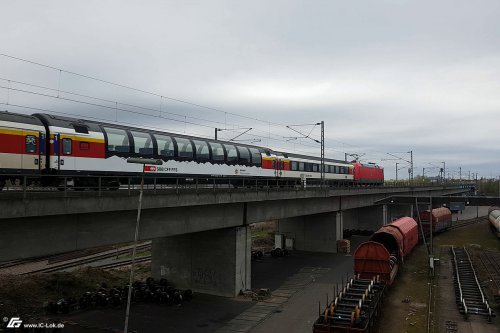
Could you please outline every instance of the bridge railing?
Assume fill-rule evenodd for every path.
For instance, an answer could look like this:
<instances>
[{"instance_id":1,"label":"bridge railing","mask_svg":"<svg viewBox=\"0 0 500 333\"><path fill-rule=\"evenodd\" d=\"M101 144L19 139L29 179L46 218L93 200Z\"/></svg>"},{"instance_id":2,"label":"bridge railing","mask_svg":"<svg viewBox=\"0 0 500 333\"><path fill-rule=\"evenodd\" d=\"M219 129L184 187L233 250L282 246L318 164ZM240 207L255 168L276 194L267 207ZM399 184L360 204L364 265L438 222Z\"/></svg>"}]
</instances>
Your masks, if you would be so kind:
<instances>
[{"instance_id":1,"label":"bridge railing","mask_svg":"<svg viewBox=\"0 0 500 333\"><path fill-rule=\"evenodd\" d=\"M303 184L301 180L278 178L274 179L264 178L240 177L184 177L153 176L146 174L144 178L144 191L149 192L168 192L179 193L184 192L251 191L274 191L295 190L320 191L340 189L351 190L363 188L376 188L440 187L444 185L459 185L472 188L473 184L465 183L439 183L395 182L387 181L382 185L358 185L351 182L331 181L321 184L319 180L308 180ZM142 175L125 177L109 176L96 176L82 175L74 176L36 175L0 174L0 197L26 197L41 193L54 196L104 195L110 195L114 193L134 195L139 191Z\"/></svg>"}]
</instances>

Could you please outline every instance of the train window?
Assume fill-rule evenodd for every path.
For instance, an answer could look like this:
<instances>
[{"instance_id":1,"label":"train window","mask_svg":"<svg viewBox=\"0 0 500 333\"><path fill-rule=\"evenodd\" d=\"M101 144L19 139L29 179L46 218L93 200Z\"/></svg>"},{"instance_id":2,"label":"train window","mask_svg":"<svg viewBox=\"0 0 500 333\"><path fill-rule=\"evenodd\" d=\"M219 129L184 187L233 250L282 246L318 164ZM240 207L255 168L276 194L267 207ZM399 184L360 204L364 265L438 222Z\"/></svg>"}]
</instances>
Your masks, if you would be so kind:
<instances>
[{"instance_id":1,"label":"train window","mask_svg":"<svg viewBox=\"0 0 500 333\"><path fill-rule=\"evenodd\" d=\"M196 154L196 158L200 160L209 160L210 158L210 153L208 145L205 141L193 140L194 145L195 143Z\"/></svg>"},{"instance_id":2,"label":"train window","mask_svg":"<svg viewBox=\"0 0 500 333\"><path fill-rule=\"evenodd\" d=\"M340 167L340 172L341 174L345 174L346 172L345 171L345 167Z\"/></svg>"},{"instance_id":3,"label":"train window","mask_svg":"<svg viewBox=\"0 0 500 333\"><path fill-rule=\"evenodd\" d=\"M235 146L233 145L224 144L227 154L227 161L230 162L237 162L238 160L238 153Z\"/></svg>"},{"instance_id":4,"label":"train window","mask_svg":"<svg viewBox=\"0 0 500 333\"><path fill-rule=\"evenodd\" d=\"M129 139L128 135L126 131L121 129L103 127L107 136L107 150L117 152L130 152L130 146Z\"/></svg>"},{"instance_id":5,"label":"train window","mask_svg":"<svg viewBox=\"0 0 500 333\"><path fill-rule=\"evenodd\" d=\"M329 166L329 171L327 172L331 173L334 173L334 166L332 165Z\"/></svg>"},{"instance_id":6,"label":"train window","mask_svg":"<svg viewBox=\"0 0 500 333\"><path fill-rule=\"evenodd\" d=\"M67 138L63 138L62 141L62 154L65 155L71 155L72 153L72 139Z\"/></svg>"},{"instance_id":7,"label":"train window","mask_svg":"<svg viewBox=\"0 0 500 333\"><path fill-rule=\"evenodd\" d=\"M223 145L219 143L209 142L209 144L212 150L212 160L217 161L223 161L225 160L224 151L222 146Z\"/></svg>"},{"instance_id":8,"label":"train window","mask_svg":"<svg viewBox=\"0 0 500 333\"><path fill-rule=\"evenodd\" d=\"M153 153L153 143L150 134L141 132L131 131L134 141L134 152L138 154L148 155L152 155Z\"/></svg>"},{"instance_id":9,"label":"train window","mask_svg":"<svg viewBox=\"0 0 500 333\"><path fill-rule=\"evenodd\" d=\"M240 146L237 146L238 152L239 150L240 162L246 164L251 163L251 157L248 148Z\"/></svg>"},{"instance_id":10,"label":"train window","mask_svg":"<svg viewBox=\"0 0 500 333\"><path fill-rule=\"evenodd\" d=\"M337 166L333 166L333 171L336 175L338 172L338 167Z\"/></svg>"},{"instance_id":11,"label":"train window","mask_svg":"<svg viewBox=\"0 0 500 333\"><path fill-rule=\"evenodd\" d=\"M80 133L87 134L89 133L88 128L86 125L78 124L72 124L73 127L76 133Z\"/></svg>"},{"instance_id":12,"label":"train window","mask_svg":"<svg viewBox=\"0 0 500 333\"><path fill-rule=\"evenodd\" d=\"M90 145L89 142L80 142L79 145L80 150L88 150L90 149Z\"/></svg>"},{"instance_id":13,"label":"train window","mask_svg":"<svg viewBox=\"0 0 500 333\"><path fill-rule=\"evenodd\" d=\"M293 171L297 171L298 169L298 163L295 161L291 161L290 165L290 169Z\"/></svg>"},{"instance_id":14,"label":"train window","mask_svg":"<svg viewBox=\"0 0 500 333\"><path fill-rule=\"evenodd\" d=\"M175 140L177 142L178 154L179 157L189 158L193 158L193 152L192 145L190 140L184 138L180 138L176 137Z\"/></svg>"},{"instance_id":15,"label":"train window","mask_svg":"<svg viewBox=\"0 0 500 333\"><path fill-rule=\"evenodd\" d=\"M157 142L158 150L158 155L172 157L176 156L175 155L175 150L174 143L171 137L162 135L158 135L154 134L155 138Z\"/></svg>"},{"instance_id":16,"label":"train window","mask_svg":"<svg viewBox=\"0 0 500 333\"><path fill-rule=\"evenodd\" d=\"M259 166L262 164L262 160L261 153L257 148L249 148L249 149L251 156L252 164L258 166Z\"/></svg>"},{"instance_id":17,"label":"train window","mask_svg":"<svg viewBox=\"0 0 500 333\"><path fill-rule=\"evenodd\" d=\"M312 164L312 171L314 172L318 172L319 171L318 164Z\"/></svg>"},{"instance_id":18,"label":"train window","mask_svg":"<svg viewBox=\"0 0 500 333\"><path fill-rule=\"evenodd\" d=\"M37 137L33 135L27 135L25 138L25 152L28 153L36 153L37 149Z\"/></svg>"},{"instance_id":19,"label":"train window","mask_svg":"<svg viewBox=\"0 0 500 333\"><path fill-rule=\"evenodd\" d=\"M304 162L300 162L299 161L298 166L299 171L305 171L305 164Z\"/></svg>"},{"instance_id":20,"label":"train window","mask_svg":"<svg viewBox=\"0 0 500 333\"><path fill-rule=\"evenodd\" d=\"M310 163L305 163L305 171L308 172L312 172L312 164Z\"/></svg>"}]
</instances>

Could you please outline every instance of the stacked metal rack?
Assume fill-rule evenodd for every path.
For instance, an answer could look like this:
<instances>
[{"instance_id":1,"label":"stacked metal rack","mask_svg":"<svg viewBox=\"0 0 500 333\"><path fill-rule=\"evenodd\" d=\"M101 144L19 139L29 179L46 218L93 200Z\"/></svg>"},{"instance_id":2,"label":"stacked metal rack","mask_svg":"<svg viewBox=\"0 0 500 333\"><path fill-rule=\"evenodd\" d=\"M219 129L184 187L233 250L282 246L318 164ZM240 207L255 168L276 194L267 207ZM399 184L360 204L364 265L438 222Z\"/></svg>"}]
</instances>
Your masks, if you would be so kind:
<instances>
[{"instance_id":1,"label":"stacked metal rack","mask_svg":"<svg viewBox=\"0 0 500 333\"><path fill-rule=\"evenodd\" d=\"M490 322L495 315L488 302L485 296L478 281L476 273L474 269L468 252L465 247L463 248L457 248L451 247L451 253L453 262L455 291L457 304L459 308L460 313L462 313L466 319L472 314L486 316Z\"/></svg>"},{"instance_id":2,"label":"stacked metal rack","mask_svg":"<svg viewBox=\"0 0 500 333\"><path fill-rule=\"evenodd\" d=\"M368 332L373 325L378 312L382 297L385 290L386 284L377 277L370 279L360 279L358 275L348 281L332 302L328 303L324 311L320 311L318 318L313 325L313 332L318 333L351 332Z\"/></svg>"}]
</instances>

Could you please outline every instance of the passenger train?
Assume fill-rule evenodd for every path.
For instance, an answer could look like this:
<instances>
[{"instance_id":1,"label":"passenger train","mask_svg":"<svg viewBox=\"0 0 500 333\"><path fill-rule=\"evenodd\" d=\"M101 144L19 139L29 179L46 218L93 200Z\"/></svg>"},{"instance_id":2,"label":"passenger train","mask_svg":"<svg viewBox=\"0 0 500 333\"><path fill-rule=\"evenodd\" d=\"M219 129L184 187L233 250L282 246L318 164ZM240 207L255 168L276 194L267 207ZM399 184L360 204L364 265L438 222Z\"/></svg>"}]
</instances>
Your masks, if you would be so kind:
<instances>
[{"instance_id":1,"label":"passenger train","mask_svg":"<svg viewBox=\"0 0 500 333\"><path fill-rule=\"evenodd\" d=\"M39 176L40 184L46 186L60 186L64 179L68 186L89 187L97 185L97 176L106 176L102 185L111 188L117 188L124 177L141 175L143 169L142 165L127 163L127 158L132 157L154 158L162 160L162 165L144 165L144 171L148 176L183 179L199 178L209 180L217 178L236 178L240 180L246 178L283 181L317 181L321 179L321 159L316 157L277 151L263 147L171 133L121 125L45 114L26 115L0 111L0 190L7 180L18 183L23 181L22 175ZM383 169L376 165L356 163L324 158L325 170L324 177L327 184L381 185L384 181Z\"/></svg>"}]
</instances>

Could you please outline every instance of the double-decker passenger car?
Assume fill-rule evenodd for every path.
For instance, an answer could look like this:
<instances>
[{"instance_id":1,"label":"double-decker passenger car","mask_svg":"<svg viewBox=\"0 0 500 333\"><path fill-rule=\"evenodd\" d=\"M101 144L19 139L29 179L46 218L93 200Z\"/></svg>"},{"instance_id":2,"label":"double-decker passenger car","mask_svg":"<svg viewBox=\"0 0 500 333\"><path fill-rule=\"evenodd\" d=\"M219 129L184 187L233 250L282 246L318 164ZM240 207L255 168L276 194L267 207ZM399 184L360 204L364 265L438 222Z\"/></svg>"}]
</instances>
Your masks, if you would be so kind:
<instances>
[{"instance_id":1,"label":"double-decker passenger car","mask_svg":"<svg viewBox=\"0 0 500 333\"><path fill-rule=\"evenodd\" d=\"M114 189L118 186L122 177L139 175L143 171L142 165L127 163L127 158L132 157L154 158L163 160L162 165L145 165L144 170L149 176L166 176L181 179L190 179L195 177L201 179L227 178L231 177L240 179L253 178L257 180L300 181L304 182L321 180L321 158L278 151L269 148L152 130L109 123L44 114L24 115L2 112L0 116L0 134L2 139L0 145L0 185L4 185L6 179L19 182L23 179L16 174L40 174L42 185L59 185L62 179L75 187L95 186L97 181L95 176L106 176L104 185ZM324 159L324 181L329 184L341 183L352 184L383 184L383 170L377 167L377 175L367 169L364 165L331 159ZM356 174L362 175L356 183ZM61 177L44 177L46 175Z\"/></svg>"}]
</instances>

